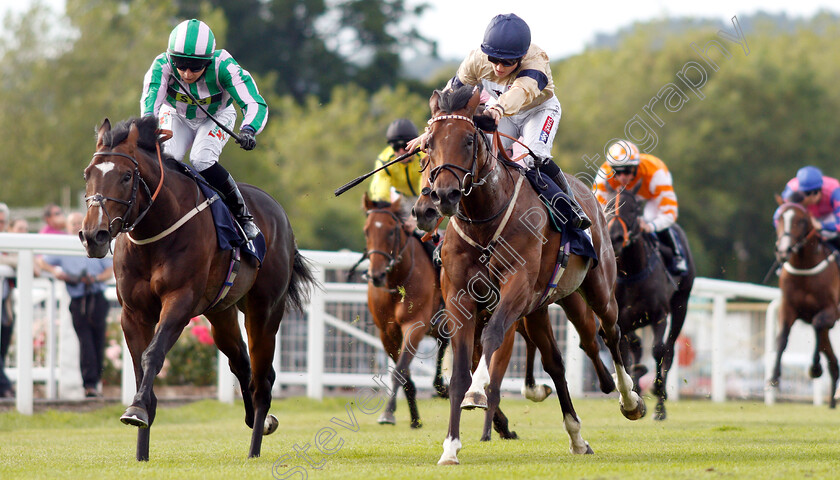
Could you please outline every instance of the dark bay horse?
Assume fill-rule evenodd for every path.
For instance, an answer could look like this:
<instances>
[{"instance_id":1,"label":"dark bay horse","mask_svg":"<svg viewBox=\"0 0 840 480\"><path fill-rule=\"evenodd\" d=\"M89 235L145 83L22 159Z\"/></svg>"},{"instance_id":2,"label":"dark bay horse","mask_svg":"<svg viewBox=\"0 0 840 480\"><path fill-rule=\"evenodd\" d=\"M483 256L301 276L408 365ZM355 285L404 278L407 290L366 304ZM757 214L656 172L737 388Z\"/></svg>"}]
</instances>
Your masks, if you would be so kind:
<instances>
[{"instance_id":1,"label":"dark bay horse","mask_svg":"<svg viewBox=\"0 0 840 480\"><path fill-rule=\"evenodd\" d=\"M821 242L818 231L815 227L813 218L804 206L794 201L802 198L795 195L788 204L776 199L781 204L776 225L776 256L782 267L779 279L781 298L779 313L779 333L777 339L777 351L774 369L769 381L771 386L778 387L781 374L781 357L786 347L791 329L797 318L813 326L816 337L816 346L813 356L813 362L809 372L813 379L822 375L819 353L825 354L831 379L830 408L835 408L837 399L833 394L837 388L840 371L837 358L830 343L829 332L840 316L840 269L836 261L838 253Z\"/></svg>"},{"instance_id":2,"label":"dark bay horse","mask_svg":"<svg viewBox=\"0 0 840 480\"><path fill-rule=\"evenodd\" d=\"M553 379L563 413L564 426L569 436L571 453L593 453L580 434L580 421L572 404L565 378L565 368L548 319L547 305L555 301L564 306L570 319L587 315L589 306L601 319L601 331L614 361L621 411L630 419L640 419L645 413L644 401L633 389L632 379L625 370L619 349L620 331L616 324L618 307L614 295L616 267L603 213L591 192L572 175L567 178L593 225L591 229L594 247L599 257L597 265L587 257L572 255L555 288L546 288L554 273L561 241L560 235L551 229L546 208L532 188L522 185L524 177L518 169L491 154L484 135L475 125L473 117L480 100L480 89L467 86L455 90L435 91L430 100L431 113L424 194L415 205L418 226L426 231L434 228L439 216L451 216L449 229L455 229L458 234L446 234L442 248L443 270L441 281L448 323L455 332L452 338L453 374L450 385L450 423L439 464L459 464L461 408L485 407L487 403L484 391L489 382L488 366L514 323L525 315L525 330L540 351L544 368ZM470 368L475 330L481 328L477 314L484 309L493 312L480 335L484 353L470 382Z\"/></svg>"},{"instance_id":3,"label":"dark bay horse","mask_svg":"<svg viewBox=\"0 0 840 480\"><path fill-rule=\"evenodd\" d=\"M630 373L639 394L639 380L648 370L641 362L642 354L641 338L634 331L650 325L653 333L652 353L656 367L656 375L651 392L657 397L654 420L666 419L667 376L674 359L675 344L685 322L690 294L696 274L695 266L683 230L676 224L671 227L686 247L684 254L688 269L684 275L672 277L665 266L665 260L654 244L653 238L642 230L641 222L643 207L635 191L621 190L606 206L609 233L616 257L618 274L617 278L616 297L619 306L618 323L623 335L621 346L623 358L627 364L633 364Z\"/></svg>"},{"instance_id":4,"label":"dark bay horse","mask_svg":"<svg viewBox=\"0 0 840 480\"><path fill-rule=\"evenodd\" d=\"M240 382L245 410L245 422L252 430L249 458L260 456L262 437L277 429L277 419L268 413L275 374L272 365L277 331L287 308L302 309L315 282L307 263L297 250L289 221L282 207L266 193L250 185L241 185L242 192L265 238L267 253L260 268L250 255L243 255L236 278L226 295L213 306L232 266L231 251L219 251L210 211L200 210L207 205L194 180L181 173L170 158L161 158L155 117L146 117L117 124L113 130L107 118L98 130L95 154L85 172L87 210L80 237L90 257L102 257L108 253L111 239L115 237L114 264L118 298L122 306L121 324L132 357L138 392L120 420L138 428L136 460L149 460L149 433L155 417L157 403L152 384L168 352L192 317L203 314L210 320L215 344L228 357L230 368ZM237 309L244 311L248 345L244 343L237 319Z\"/></svg>"},{"instance_id":5,"label":"dark bay horse","mask_svg":"<svg viewBox=\"0 0 840 480\"><path fill-rule=\"evenodd\" d=\"M392 203L372 201L365 193L363 200L366 216L365 226L366 256L369 260L367 276L369 282L368 305L386 352L396 365L392 374L393 387L387 405L377 421L381 424L395 424L396 396L400 388L404 390L409 408L412 429L422 427L416 402L416 387L410 375L409 367L424 336L429 335L437 339L436 373L433 384L435 391L443 397L449 396L441 374L441 361L451 333L444 331L434 315L439 309L442 302L439 279L429 256L402 217L401 199ZM496 366L491 368L493 390L496 394L487 413L482 440L490 440L491 424L503 439L517 438L516 433L509 430L507 417L498 409L500 385L513 351L513 335L503 345ZM527 343L526 349L528 353L525 384L522 389L533 401L542 401L551 391L550 387L535 384L533 372L535 348L525 335L524 329L519 329Z\"/></svg>"}]
</instances>

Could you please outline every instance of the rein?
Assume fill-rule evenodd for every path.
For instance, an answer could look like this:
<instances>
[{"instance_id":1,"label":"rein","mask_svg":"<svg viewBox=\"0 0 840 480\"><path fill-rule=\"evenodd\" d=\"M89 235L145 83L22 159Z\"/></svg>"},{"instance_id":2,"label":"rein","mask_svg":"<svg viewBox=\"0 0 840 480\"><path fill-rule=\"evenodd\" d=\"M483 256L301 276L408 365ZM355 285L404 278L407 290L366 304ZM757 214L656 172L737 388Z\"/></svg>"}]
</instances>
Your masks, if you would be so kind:
<instances>
[{"instance_id":1,"label":"rein","mask_svg":"<svg viewBox=\"0 0 840 480\"><path fill-rule=\"evenodd\" d=\"M838 251L833 251L815 266L807 269L802 269L795 267L787 260L782 264L782 268L789 273L793 275L804 276L812 276L823 272L838 255ZM797 254L805 245L809 241L818 234L818 230L812 227L802 238L787 249L789 254ZM785 204L792 208L796 208L806 214L810 220L811 215L805 207L799 204L790 202ZM793 237L788 231L783 231L777 242L785 237Z\"/></svg>"}]
</instances>

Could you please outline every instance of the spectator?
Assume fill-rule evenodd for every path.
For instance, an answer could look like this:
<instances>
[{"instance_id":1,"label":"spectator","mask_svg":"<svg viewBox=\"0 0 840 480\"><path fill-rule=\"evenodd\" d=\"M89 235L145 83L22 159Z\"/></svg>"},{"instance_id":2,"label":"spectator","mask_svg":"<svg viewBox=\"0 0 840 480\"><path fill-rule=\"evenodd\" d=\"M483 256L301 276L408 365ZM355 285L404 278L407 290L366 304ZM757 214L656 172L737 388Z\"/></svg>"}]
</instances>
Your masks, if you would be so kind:
<instances>
[{"instance_id":1,"label":"spectator","mask_svg":"<svg viewBox=\"0 0 840 480\"><path fill-rule=\"evenodd\" d=\"M29 226L28 221L24 218L17 218L12 220L8 227L8 231L11 233L29 233Z\"/></svg>"},{"instance_id":2,"label":"spectator","mask_svg":"<svg viewBox=\"0 0 840 480\"><path fill-rule=\"evenodd\" d=\"M14 397L14 391L10 381L5 374L5 361L10 345L14 322L11 291L14 285L15 268L17 264L17 255L0 252L0 291L3 297L0 301L0 398L9 398ZM0 203L0 232L6 231L10 212L8 206L4 203Z\"/></svg>"},{"instance_id":3,"label":"spectator","mask_svg":"<svg viewBox=\"0 0 840 480\"><path fill-rule=\"evenodd\" d=\"M39 260L42 269L53 274L58 279L64 281L71 299L70 308L74 328L79 339L81 372L86 397L102 397L98 389L102 374L105 342L106 322L109 305L104 293L106 287L105 282L109 280L113 274L112 258L98 259L79 256L54 256L48 255ZM67 216L67 233L74 235L82 228L83 214L73 212Z\"/></svg>"},{"instance_id":4,"label":"spectator","mask_svg":"<svg viewBox=\"0 0 840 480\"><path fill-rule=\"evenodd\" d=\"M45 207L43 215L43 219L45 223L44 227L38 233L59 234L65 234L66 219L61 208L58 205L50 204ZM78 233L75 231L74 235Z\"/></svg>"}]
</instances>

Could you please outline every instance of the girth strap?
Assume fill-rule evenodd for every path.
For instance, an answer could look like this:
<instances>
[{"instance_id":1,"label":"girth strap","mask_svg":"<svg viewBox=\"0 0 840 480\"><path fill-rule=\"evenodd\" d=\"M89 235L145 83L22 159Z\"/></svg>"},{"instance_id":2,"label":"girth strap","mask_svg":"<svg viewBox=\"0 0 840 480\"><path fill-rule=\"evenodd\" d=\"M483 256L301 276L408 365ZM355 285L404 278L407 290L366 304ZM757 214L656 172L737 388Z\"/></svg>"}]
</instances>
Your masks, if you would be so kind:
<instances>
[{"instance_id":1,"label":"girth strap","mask_svg":"<svg viewBox=\"0 0 840 480\"><path fill-rule=\"evenodd\" d=\"M231 260L227 276L220 290L215 299L207 309L209 310L216 306L221 300L225 298L230 289L233 285L239 270L241 262L240 247L234 247L232 251Z\"/></svg>"}]
</instances>

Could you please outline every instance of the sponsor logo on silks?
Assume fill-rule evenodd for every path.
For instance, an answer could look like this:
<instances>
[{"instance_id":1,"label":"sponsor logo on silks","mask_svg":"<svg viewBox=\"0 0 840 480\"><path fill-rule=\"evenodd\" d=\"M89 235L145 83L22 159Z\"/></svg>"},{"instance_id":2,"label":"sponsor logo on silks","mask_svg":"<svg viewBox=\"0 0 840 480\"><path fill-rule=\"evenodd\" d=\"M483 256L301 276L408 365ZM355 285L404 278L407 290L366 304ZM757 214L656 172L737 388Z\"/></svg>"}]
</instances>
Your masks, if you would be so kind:
<instances>
[{"instance_id":1,"label":"sponsor logo on silks","mask_svg":"<svg viewBox=\"0 0 840 480\"><path fill-rule=\"evenodd\" d=\"M201 99L197 99L197 102L193 101L193 99L188 96L180 92L175 94L175 98L177 101L192 105L196 104L205 105L209 105L212 101L212 97L209 97Z\"/></svg>"},{"instance_id":2,"label":"sponsor logo on silks","mask_svg":"<svg viewBox=\"0 0 840 480\"><path fill-rule=\"evenodd\" d=\"M166 130L172 130L172 118L171 111L167 111L161 112L159 118L159 128Z\"/></svg>"},{"instance_id":3,"label":"sponsor logo on silks","mask_svg":"<svg viewBox=\"0 0 840 480\"><path fill-rule=\"evenodd\" d=\"M495 89L493 91L496 95L497 97L501 95L503 92L499 90Z\"/></svg>"},{"instance_id":4,"label":"sponsor logo on silks","mask_svg":"<svg viewBox=\"0 0 840 480\"><path fill-rule=\"evenodd\" d=\"M223 131L217 126L212 130L208 133L208 136L214 137L223 142L226 138L226 133Z\"/></svg>"},{"instance_id":5,"label":"sponsor logo on silks","mask_svg":"<svg viewBox=\"0 0 840 480\"><path fill-rule=\"evenodd\" d=\"M549 134L553 126L554 121L553 117L549 116L546 119L541 131L539 138L539 141L546 143L548 142Z\"/></svg>"}]
</instances>

